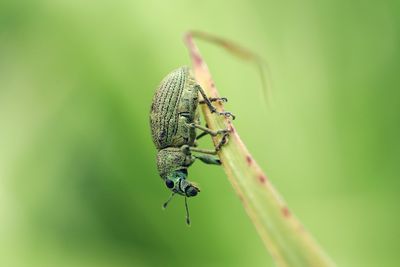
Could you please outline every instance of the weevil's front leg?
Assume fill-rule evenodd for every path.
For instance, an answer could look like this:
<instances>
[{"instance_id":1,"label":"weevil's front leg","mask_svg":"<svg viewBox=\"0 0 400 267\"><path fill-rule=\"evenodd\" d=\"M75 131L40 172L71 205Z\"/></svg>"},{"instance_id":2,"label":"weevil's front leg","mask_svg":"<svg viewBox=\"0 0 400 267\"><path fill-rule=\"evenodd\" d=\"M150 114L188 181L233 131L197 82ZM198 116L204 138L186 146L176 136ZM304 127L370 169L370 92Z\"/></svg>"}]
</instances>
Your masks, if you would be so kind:
<instances>
[{"instance_id":1,"label":"weevil's front leg","mask_svg":"<svg viewBox=\"0 0 400 267\"><path fill-rule=\"evenodd\" d=\"M235 119L235 117L232 113L228 112L218 112L215 107L214 107L204 91L201 87L200 85L196 85L197 90L199 91L203 98L204 103L207 105L211 112L212 113L216 113L220 115L224 115L226 117L232 117L232 119Z\"/></svg>"},{"instance_id":2,"label":"weevil's front leg","mask_svg":"<svg viewBox=\"0 0 400 267\"><path fill-rule=\"evenodd\" d=\"M219 158L213 156L207 155L195 155L193 156L197 159L200 159L203 163L217 165L221 165L221 162Z\"/></svg>"},{"instance_id":3,"label":"weevil's front leg","mask_svg":"<svg viewBox=\"0 0 400 267\"><path fill-rule=\"evenodd\" d=\"M209 155L216 155L217 151L218 150L199 149L201 148L189 147L188 145L184 145L179 149L186 155L191 159L190 166L194 161L195 159L199 159L203 162L209 164L211 164L220 165L221 163L219 159ZM202 154L199 155L192 155L191 151L192 152L197 152Z\"/></svg>"},{"instance_id":4,"label":"weevil's front leg","mask_svg":"<svg viewBox=\"0 0 400 267\"><path fill-rule=\"evenodd\" d=\"M196 152L206 154L212 155L216 155L217 154L217 150L204 149L193 147L188 146L190 145L182 145L180 148L181 150L184 154L189 156L192 155L191 152Z\"/></svg>"},{"instance_id":5,"label":"weevil's front leg","mask_svg":"<svg viewBox=\"0 0 400 267\"><path fill-rule=\"evenodd\" d=\"M193 147L188 147L189 151L192 152L196 152L204 154L212 155L216 155L217 154L217 150L213 149L215 150L208 149L204 149Z\"/></svg>"}]
</instances>

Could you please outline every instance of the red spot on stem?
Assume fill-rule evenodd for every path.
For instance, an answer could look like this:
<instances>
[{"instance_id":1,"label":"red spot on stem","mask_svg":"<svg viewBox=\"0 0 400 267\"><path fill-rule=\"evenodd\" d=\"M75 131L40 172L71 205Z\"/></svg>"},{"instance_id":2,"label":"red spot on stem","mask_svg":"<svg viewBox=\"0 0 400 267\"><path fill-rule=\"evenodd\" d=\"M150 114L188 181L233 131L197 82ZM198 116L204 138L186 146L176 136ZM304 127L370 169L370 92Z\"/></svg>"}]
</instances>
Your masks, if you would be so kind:
<instances>
[{"instance_id":1,"label":"red spot on stem","mask_svg":"<svg viewBox=\"0 0 400 267\"><path fill-rule=\"evenodd\" d=\"M265 175L261 174L260 176L259 174L259 181L264 184L266 182L267 178L266 179Z\"/></svg>"},{"instance_id":2,"label":"red spot on stem","mask_svg":"<svg viewBox=\"0 0 400 267\"><path fill-rule=\"evenodd\" d=\"M202 65L203 61L201 57L197 54L196 53L192 53L193 60L195 65L199 66Z\"/></svg>"},{"instance_id":3,"label":"red spot on stem","mask_svg":"<svg viewBox=\"0 0 400 267\"><path fill-rule=\"evenodd\" d=\"M203 61L200 55L196 46L193 41L192 34L193 33L188 33L184 35L184 39L189 49L191 57L193 61L193 64L199 67L200 66L203 64Z\"/></svg>"},{"instance_id":4,"label":"red spot on stem","mask_svg":"<svg viewBox=\"0 0 400 267\"><path fill-rule=\"evenodd\" d=\"M251 156L247 155L246 158L246 160L249 166L250 165L252 164L252 160Z\"/></svg>"},{"instance_id":5,"label":"red spot on stem","mask_svg":"<svg viewBox=\"0 0 400 267\"><path fill-rule=\"evenodd\" d=\"M282 208L282 214L285 215L283 216L287 218L290 217L291 214L288 208L288 206L287 208L286 206Z\"/></svg>"}]
</instances>

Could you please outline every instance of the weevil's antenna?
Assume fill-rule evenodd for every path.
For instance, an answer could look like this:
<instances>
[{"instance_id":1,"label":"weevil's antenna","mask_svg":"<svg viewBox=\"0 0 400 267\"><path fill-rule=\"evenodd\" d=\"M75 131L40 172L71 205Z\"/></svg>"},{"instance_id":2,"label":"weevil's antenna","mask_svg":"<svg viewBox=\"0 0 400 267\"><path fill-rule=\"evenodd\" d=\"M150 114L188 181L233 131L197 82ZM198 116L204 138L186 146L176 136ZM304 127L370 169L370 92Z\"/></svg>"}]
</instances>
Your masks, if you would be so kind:
<instances>
[{"instance_id":1,"label":"weevil's antenna","mask_svg":"<svg viewBox=\"0 0 400 267\"><path fill-rule=\"evenodd\" d=\"M165 209L170 201L171 201L173 197L173 196L177 193L173 192L168 199L163 205L163 207L162 205L163 209Z\"/></svg>"},{"instance_id":2,"label":"weevil's antenna","mask_svg":"<svg viewBox=\"0 0 400 267\"><path fill-rule=\"evenodd\" d=\"M190 219L188 206L187 202L187 198L185 195L185 201L186 215L186 222L189 227L190 225Z\"/></svg>"}]
</instances>

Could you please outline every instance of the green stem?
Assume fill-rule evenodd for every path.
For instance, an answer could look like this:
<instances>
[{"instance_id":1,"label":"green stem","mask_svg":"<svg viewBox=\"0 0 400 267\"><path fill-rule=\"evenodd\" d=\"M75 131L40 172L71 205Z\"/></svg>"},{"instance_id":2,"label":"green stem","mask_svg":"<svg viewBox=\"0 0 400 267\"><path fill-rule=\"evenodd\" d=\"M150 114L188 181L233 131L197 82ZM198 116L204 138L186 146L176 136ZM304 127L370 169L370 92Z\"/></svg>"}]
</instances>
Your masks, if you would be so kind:
<instances>
[{"instance_id":1,"label":"green stem","mask_svg":"<svg viewBox=\"0 0 400 267\"><path fill-rule=\"evenodd\" d=\"M263 242L278 266L291 266L295 267L310 266L320 267L329 266L334 266L334 264L290 210L247 149L233 125L229 119L211 113L204 104L202 110L209 128L214 129L230 128L229 142L218 153L225 171L230 181L243 204L245 209L255 226ZM209 97L219 97L218 93L207 66L194 42L192 33L187 33L185 37L185 42L189 50L196 79ZM215 103L217 109L223 111L223 103ZM216 136L212 138L214 143L218 145L220 137Z\"/></svg>"}]
</instances>

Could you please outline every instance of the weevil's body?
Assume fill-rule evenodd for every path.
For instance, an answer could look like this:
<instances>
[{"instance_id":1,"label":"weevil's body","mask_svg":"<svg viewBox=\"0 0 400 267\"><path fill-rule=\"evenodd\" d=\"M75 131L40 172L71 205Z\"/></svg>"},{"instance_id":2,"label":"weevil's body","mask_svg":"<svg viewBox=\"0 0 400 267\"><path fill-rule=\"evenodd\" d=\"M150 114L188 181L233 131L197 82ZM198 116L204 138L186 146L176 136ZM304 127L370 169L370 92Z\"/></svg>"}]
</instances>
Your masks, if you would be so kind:
<instances>
[{"instance_id":1,"label":"weevil's body","mask_svg":"<svg viewBox=\"0 0 400 267\"><path fill-rule=\"evenodd\" d=\"M196 131L194 127L190 127L191 124L198 120L198 92L195 80L191 74L188 67L182 67L175 70L165 77L156 91L152 103L150 115L150 122L153 142L158 150L157 161L157 166L161 177L165 180L170 173L179 169L185 169L192 164L194 160L191 155L186 155L179 149L170 149L173 148L179 148L184 145L193 146L196 138Z\"/></svg>"},{"instance_id":2,"label":"weevil's body","mask_svg":"<svg viewBox=\"0 0 400 267\"><path fill-rule=\"evenodd\" d=\"M198 119L197 107L198 107L198 92L195 81L188 67L182 67L170 73L170 74L162 81L153 98L150 116L150 120L153 142L159 150L169 147L178 147L185 145L193 146L196 136L195 128L187 126Z\"/></svg>"},{"instance_id":3,"label":"weevil's body","mask_svg":"<svg viewBox=\"0 0 400 267\"><path fill-rule=\"evenodd\" d=\"M196 82L188 67L181 67L168 74L163 80L157 89L153 98L150 114L150 122L152 138L155 145L158 151L157 158L157 165L160 176L165 182L167 187L172 190L173 195L177 193L186 197L191 197L196 195L200 190L186 179L187 175L187 169L197 158L208 164L221 164L218 159L205 154L216 154L216 151L226 142L227 130L223 130L213 131L205 127L199 126L199 120L198 107L199 103L203 104L207 104L211 111L226 116L234 116L228 112L219 112L212 106L211 101L227 100L223 98L208 99L203 90ZM195 148L196 134L196 127L211 135L224 134L223 138L215 150L207 150ZM198 152L204 154L194 156L190 152ZM199 102L199 92L202 96L203 100Z\"/></svg>"}]
</instances>

